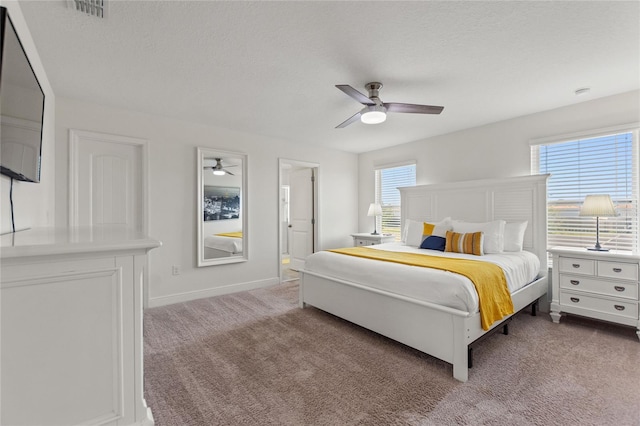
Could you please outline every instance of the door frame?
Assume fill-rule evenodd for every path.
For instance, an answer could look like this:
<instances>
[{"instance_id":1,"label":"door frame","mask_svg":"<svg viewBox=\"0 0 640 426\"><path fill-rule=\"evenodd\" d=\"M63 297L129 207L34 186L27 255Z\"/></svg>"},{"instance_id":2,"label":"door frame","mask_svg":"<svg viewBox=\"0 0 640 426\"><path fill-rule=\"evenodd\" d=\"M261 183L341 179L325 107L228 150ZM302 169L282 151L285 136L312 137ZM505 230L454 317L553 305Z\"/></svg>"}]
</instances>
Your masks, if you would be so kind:
<instances>
[{"instance_id":1,"label":"door frame","mask_svg":"<svg viewBox=\"0 0 640 426\"><path fill-rule=\"evenodd\" d=\"M141 218L140 231L145 235L149 235L148 205L149 207L149 183L148 174L149 168L148 141L145 139L88 131L75 129L69 129L69 150L68 165L69 177L68 198L69 204L68 223L70 228L78 226L79 214L78 184L80 178L78 161L79 147L83 140L92 140L106 143L130 145L140 149L141 183ZM143 307L147 309L149 300L149 277L150 273L149 262L149 255L146 258L145 272L143 275Z\"/></svg>"},{"instance_id":2,"label":"door frame","mask_svg":"<svg viewBox=\"0 0 640 426\"><path fill-rule=\"evenodd\" d=\"M282 172L286 165L297 167L310 168L314 170L314 181L313 214L315 221L313 228L313 243L312 252L320 251L320 220L319 211L320 199L319 195L320 189L320 165L317 163L282 158L278 158L278 180L277 193L278 223L277 227L278 231L278 276L281 283L283 278L282 273L282 224L283 218L280 191L283 184L282 177Z\"/></svg>"}]
</instances>

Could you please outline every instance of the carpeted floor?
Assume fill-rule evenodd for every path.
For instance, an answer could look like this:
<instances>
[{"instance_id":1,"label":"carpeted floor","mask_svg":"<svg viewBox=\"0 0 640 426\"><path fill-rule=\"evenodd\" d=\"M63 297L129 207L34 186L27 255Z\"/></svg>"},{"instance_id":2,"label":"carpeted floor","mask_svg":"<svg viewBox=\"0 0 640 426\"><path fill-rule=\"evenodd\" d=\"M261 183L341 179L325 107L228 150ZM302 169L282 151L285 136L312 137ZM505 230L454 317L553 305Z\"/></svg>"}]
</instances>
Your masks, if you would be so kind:
<instances>
[{"instance_id":1,"label":"carpeted floor","mask_svg":"<svg viewBox=\"0 0 640 426\"><path fill-rule=\"evenodd\" d=\"M474 347L474 367L466 384L453 379L450 365L313 308L299 309L297 305L298 287L295 281L274 287L150 309L145 312L145 396L158 425L458 425L640 425L640 345L633 329L572 317L562 319L559 325L551 323L546 313L533 318L527 313L518 314L511 323L509 335L496 334Z\"/></svg>"}]
</instances>

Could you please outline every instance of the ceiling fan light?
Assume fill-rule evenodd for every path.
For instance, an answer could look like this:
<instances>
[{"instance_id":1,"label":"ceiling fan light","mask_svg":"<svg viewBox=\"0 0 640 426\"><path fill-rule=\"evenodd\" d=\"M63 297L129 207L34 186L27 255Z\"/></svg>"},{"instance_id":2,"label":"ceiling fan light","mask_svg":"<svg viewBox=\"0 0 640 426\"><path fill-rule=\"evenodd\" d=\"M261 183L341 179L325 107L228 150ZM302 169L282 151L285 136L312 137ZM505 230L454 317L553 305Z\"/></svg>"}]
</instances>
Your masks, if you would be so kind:
<instances>
[{"instance_id":1,"label":"ceiling fan light","mask_svg":"<svg viewBox=\"0 0 640 426\"><path fill-rule=\"evenodd\" d=\"M213 170L213 174L219 176L225 175L226 174L224 170Z\"/></svg>"},{"instance_id":2,"label":"ceiling fan light","mask_svg":"<svg viewBox=\"0 0 640 426\"><path fill-rule=\"evenodd\" d=\"M366 124L378 124L384 122L386 119L386 108L382 106L375 105L365 107L361 113L361 121Z\"/></svg>"}]
</instances>

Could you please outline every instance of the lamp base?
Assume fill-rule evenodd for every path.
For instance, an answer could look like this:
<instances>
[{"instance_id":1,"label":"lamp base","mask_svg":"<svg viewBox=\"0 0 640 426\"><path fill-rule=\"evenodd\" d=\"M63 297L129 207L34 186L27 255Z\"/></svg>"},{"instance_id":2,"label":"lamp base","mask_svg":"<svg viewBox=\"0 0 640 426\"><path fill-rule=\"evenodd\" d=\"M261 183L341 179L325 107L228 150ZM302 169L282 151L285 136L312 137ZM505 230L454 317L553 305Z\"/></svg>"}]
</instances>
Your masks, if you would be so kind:
<instances>
[{"instance_id":1,"label":"lamp base","mask_svg":"<svg viewBox=\"0 0 640 426\"><path fill-rule=\"evenodd\" d=\"M381 235L376 231L375 231L370 234L372 235Z\"/></svg>"},{"instance_id":2,"label":"lamp base","mask_svg":"<svg viewBox=\"0 0 640 426\"><path fill-rule=\"evenodd\" d=\"M602 252L610 251L610 249L609 248L595 247L588 247L585 249L592 251L604 251Z\"/></svg>"}]
</instances>

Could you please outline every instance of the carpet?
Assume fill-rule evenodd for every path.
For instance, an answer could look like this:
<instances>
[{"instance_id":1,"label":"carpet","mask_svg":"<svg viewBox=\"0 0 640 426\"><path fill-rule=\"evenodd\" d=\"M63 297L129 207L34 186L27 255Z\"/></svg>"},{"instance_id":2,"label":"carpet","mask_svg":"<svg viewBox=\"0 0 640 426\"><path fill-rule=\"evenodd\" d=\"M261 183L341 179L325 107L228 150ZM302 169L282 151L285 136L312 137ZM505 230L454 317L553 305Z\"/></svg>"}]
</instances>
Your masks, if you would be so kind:
<instances>
[{"instance_id":1,"label":"carpet","mask_svg":"<svg viewBox=\"0 0 640 426\"><path fill-rule=\"evenodd\" d=\"M145 397L158 425L571 425L640 425L640 345L633 329L573 317L563 318L560 324L552 324L546 313L533 318L527 313L517 314L511 323L509 335L496 334L474 346L474 364L467 384L452 379L452 367L446 363L313 308L298 309L298 287L295 281L272 287L145 310L144 325Z\"/></svg>"}]
</instances>

